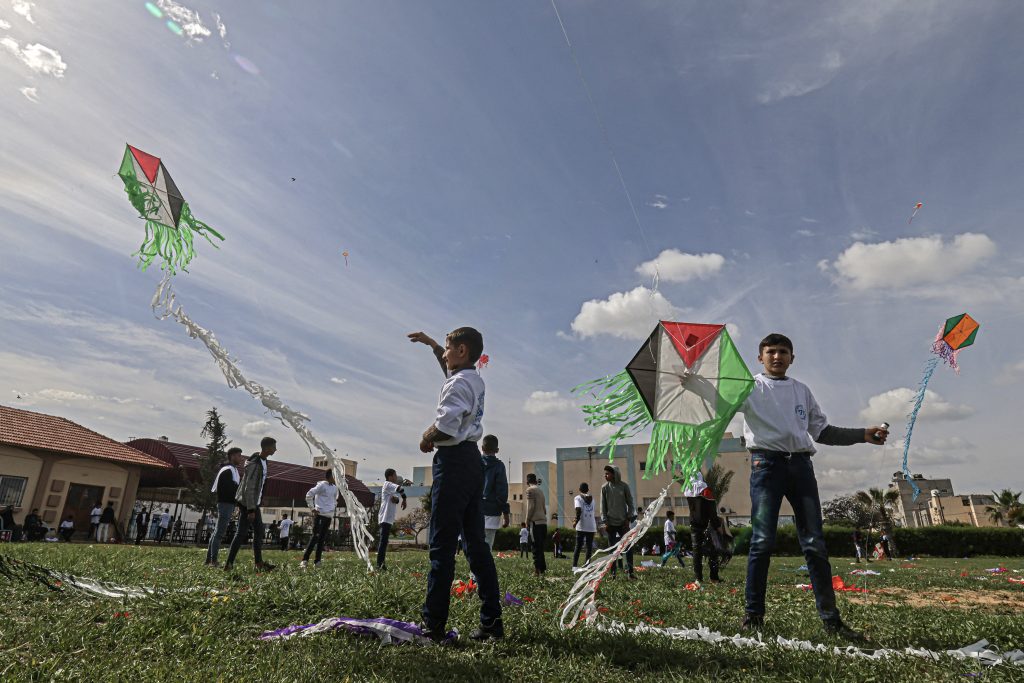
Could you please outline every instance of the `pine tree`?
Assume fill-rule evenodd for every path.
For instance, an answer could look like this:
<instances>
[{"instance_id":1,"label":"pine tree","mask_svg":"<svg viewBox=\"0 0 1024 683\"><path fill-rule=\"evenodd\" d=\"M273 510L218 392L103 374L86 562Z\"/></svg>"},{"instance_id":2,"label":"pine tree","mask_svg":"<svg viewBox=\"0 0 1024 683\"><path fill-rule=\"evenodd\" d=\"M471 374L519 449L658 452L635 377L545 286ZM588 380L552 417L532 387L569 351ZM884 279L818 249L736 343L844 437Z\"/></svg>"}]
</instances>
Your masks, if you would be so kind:
<instances>
[{"instance_id":1,"label":"pine tree","mask_svg":"<svg viewBox=\"0 0 1024 683\"><path fill-rule=\"evenodd\" d=\"M199 456L198 481L185 480L183 496L188 507L203 514L202 525L205 521L206 514L216 509L217 501L217 494L211 491L214 479L221 466L226 462L226 450L230 443L226 436L226 428L217 410L214 406L207 414L207 420L201 432L201 436L206 437L208 441L206 452Z\"/></svg>"}]
</instances>

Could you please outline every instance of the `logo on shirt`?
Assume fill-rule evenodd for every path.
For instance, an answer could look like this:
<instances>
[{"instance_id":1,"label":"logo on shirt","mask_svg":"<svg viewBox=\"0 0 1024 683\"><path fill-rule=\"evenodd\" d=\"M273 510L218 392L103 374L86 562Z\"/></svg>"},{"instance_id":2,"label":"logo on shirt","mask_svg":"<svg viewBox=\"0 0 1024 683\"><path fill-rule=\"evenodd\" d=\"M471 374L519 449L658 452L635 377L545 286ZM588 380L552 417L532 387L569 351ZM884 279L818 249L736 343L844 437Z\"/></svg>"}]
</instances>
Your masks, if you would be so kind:
<instances>
[{"instance_id":1,"label":"logo on shirt","mask_svg":"<svg viewBox=\"0 0 1024 683\"><path fill-rule=\"evenodd\" d=\"M805 421L807 419L807 415L804 406L801 404L796 404L795 411L798 418Z\"/></svg>"}]
</instances>

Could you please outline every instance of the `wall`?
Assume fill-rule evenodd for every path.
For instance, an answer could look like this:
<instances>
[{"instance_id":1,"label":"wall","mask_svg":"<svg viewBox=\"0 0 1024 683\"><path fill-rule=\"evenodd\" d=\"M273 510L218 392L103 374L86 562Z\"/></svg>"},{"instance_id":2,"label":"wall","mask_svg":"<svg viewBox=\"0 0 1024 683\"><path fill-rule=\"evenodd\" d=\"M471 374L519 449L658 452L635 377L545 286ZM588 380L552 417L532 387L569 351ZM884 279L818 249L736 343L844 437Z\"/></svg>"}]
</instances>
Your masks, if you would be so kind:
<instances>
[{"instance_id":1,"label":"wall","mask_svg":"<svg viewBox=\"0 0 1024 683\"><path fill-rule=\"evenodd\" d=\"M126 495L130 481L131 468L98 459L70 457L44 456L54 458L45 488L42 504L38 505L45 522L51 523L58 519L64 509L68 492L71 484L79 484L102 487L103 491L102 501L104 506L109 501L114 503L114 507L118 520L123 526L134 502L134 489L130 495ZM136 472L135 489L138 481Z\"/></svg>"},{"instance_id":2,"label":"wall","mask_svg":"<svg viewBox=\"0 0 1024 683\"><path fill-rule=\"evenodd\" d=\"M36 490L44 462L42 457L36 455L29 451L7 446L0 446L0 475L4 475L28 478L20 506L15 507L15 522L22 525L25 515L31 511Z\"/></svg>"}]
</instances>

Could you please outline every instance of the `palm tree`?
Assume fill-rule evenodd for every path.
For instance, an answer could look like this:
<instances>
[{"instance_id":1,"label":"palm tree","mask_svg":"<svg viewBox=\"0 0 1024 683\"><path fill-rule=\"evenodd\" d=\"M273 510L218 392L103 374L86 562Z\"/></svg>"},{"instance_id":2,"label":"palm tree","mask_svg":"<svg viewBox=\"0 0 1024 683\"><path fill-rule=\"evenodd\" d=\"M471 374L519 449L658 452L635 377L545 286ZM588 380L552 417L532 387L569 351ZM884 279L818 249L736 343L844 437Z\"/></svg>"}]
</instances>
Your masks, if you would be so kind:
<instances>
[{"instance_id":1,"label":"palm tree","mask_svg":"<svg viewBox=\"0 0 1024 683\"><path fill-rule=\"evenodd\" d=\"M898 490L894 489L883 490L876 488L869 488L868 491L860 491L855 494L856 499L867 510L872 526L878 526L884 531L889 532L892 528L892 514L899 497Z\"/></svg>"},{"instance_id":2,"label":"palm tree","mask_svg":"<svg viewBox=\"0 0 1024 683\"><path fill-rule=\"evenodd\" d=\"M996 524L1001 525L1005 522L1012 524L1019 522L1024 514L1024 507L1020 500L1022 492L1013 492L1009 489L1003 489L998 493L992 491L995 504L986 508L989 515L990 520Z\"/></svg>"},{"instance_id":3,"label":"palm tree","mask_svg":"<svg viewBox=\"0 0 1024 683\"><path fill-rule=\"evenodd\" d=\"M733 470L725 471L721 465L717 463L710 468L705 476L705 481L716 497L717 501L721 502L729 489L731 481L735 473Z\"/></svg>"}]
</instances>

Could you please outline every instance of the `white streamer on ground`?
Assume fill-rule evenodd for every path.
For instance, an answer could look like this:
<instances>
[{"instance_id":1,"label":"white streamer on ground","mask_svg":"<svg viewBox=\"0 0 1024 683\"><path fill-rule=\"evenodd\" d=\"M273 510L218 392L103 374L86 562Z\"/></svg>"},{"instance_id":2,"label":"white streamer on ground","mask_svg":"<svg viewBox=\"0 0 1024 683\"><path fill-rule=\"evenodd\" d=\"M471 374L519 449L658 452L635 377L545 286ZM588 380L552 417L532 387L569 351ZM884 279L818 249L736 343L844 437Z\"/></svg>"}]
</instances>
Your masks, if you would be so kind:
<instances>
[{"instance_id":1,"label":"white streamer on ground","mask_svg":"<svg viewBox=\"0 0 1024 683\"><path fill-rule=\"evenodd\" d=\"M739 635L727 636L699 625L695 628L656 627L641 623L633 626L614 621L591 624L599 630L614 633L649 634L663 635L678 640L694 640L716 645L730 645L735 647L756 649L776 646L785 650L812 651L839 656L876 660L899 656L909 656L938 661L943 655L961 660L974 659L984 665L1010 664L1024 667L1024 651L1017 649L1002 654L985 639L956 650L934 651L922 648L886 649L863 649L850 646L845 647L831 646L778 636L773 642Z\"/></svg>"},{"instance_id":2,"label":"white streamer on ground","mask_svg":"<svg viewBox=\"0 0 1024 683\"><path fill-rule=\"evenodd\" d=\"M211 354L231 388L242 388L256 398L284 425L295 431L312 453L314 449L326 457L334 473L336 483L343 498L350 518L352 538L355 552L366 564L370 571L375 571L368 551L373 538L368 529L368 512L348 487L344 464L327 444L313 434L306 424L310 420L308 416L292 409L282 401L274 390L247 379L237 366L235 361L216 339L213 333L199 325L187 316L180 304L176 304L175 297L171 284L172 275L168 272L164 275L152 299L151 308L158 319L173 318L185 327L189 336L202 342Z\"/></svg>"},{"instance_id":3,"label":"white streamer on ground","mask_svg":"<svg viewBox=\"0 0 1024 683\"><path fill-rule=\"evenodd\" d=\"M642 518L638 519L636 526L625 533L618 543L608 548L597 550L589 561L584 565L565 603L560 619L560 627L564 630L572 628L583 619L590 625L596 621L598 613L596 601L601 582L619 559L624 554L647 532L661 508L672 484L664 488L659 497L649 505Z\"/></svg>"}]
</instances>

